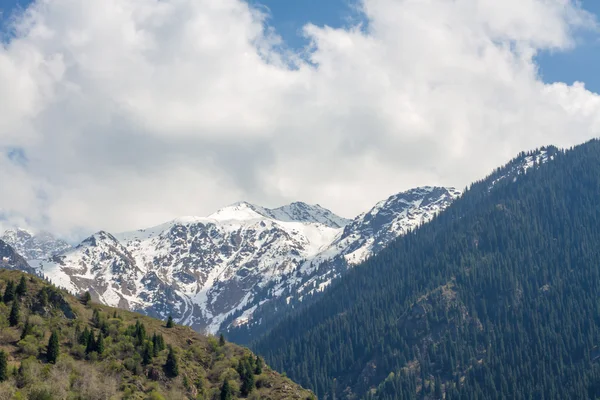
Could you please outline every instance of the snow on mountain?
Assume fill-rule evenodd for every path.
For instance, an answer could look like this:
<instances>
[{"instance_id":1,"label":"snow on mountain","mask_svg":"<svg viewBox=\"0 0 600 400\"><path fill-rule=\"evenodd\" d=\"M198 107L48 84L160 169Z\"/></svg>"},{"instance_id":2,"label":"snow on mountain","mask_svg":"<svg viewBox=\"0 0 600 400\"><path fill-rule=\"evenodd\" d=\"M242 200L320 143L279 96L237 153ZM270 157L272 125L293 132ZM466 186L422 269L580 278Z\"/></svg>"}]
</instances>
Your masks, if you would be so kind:
<instances>
[{"instance_id":1,"label":"snow on mountain","mask_svg":"<svg viewBox=\"0 0 600 400\"><path fill-rule=\"evenodd\" d=\"M139 311L161 318L171 314L180 322L201 330L216 331L222 321L228 314L253 300L257 292L268 283L294 271L307 259L312 257L333 241L341 228L333 226L344 224L345 220L317 206L300 206L292 205L273 210L266 209L246 203L238 203L221 209L207 217L183 217L152 228L114 235L100 232L83 241L76 249L38 264L39 271L61 286L74 291L90 290L94 298L103 303Z\"/></svg>"},{"instance_id":2,"label":"snow on mountain","mask_svg":"<svg viewBox=\"0 0 600 400\"><path fill-rule=\"evenodd\" d=\"M27 260L36 260L45 259L71 249L71 246L66 242L53 236L53 235L47 232L34 233L24 229L18 228L5 231L1 239L10 245Z\"/></svg>"},{"instance_id":3,"label":"snow on mountain","mask_svg":"<svg viewBox=\"0 0 600 400\"><path fill-rule=\"evenodd\" d=\"M34 269L30 267L26 260L19 254L15 250L11 245L4 241L0 239L0 268L21 270L30 273L35 273Z\"/></svg>"},{"instance_id":4,"label":"snow on mountain","mask_svg":"<svg viewBox=\"0 0 600 400\"><path fill-rule=\"evenodd\" d=\"M517 180L519 175L525 174L530 169L554 159L555 155L559 150L553 146L548 146L526 153L524 152L505 166L497 170L486 179L489 183L488 190L492 190L499 182L513 182Z\"/></svg>"},{"instance_id":5,"label":"snow on mountain","mask_svg":"<svg viewBox=\"0 0 600 400\"><path fill-rule=\"evenodd\" d=\"M352 265L362 262L385 247L391 241L433 218L435 214L443 210L453 202L462 193L454 188L436 187L425 186L413 189L392 196L378 203L368 212L360 215L351 223L346 226L343 232L333 243L331 247L343 255L347 262Z\"/></svg>"},{"instance_id":6,"label":"snow on mountain","mask_svg":"<svg viewBox=\"0 0 600 400\"><path fill-rule=\"evenodd\" d=\"M216 332L232 321L239 325L252 320L254 311L271 300L294 294L299 298L315 290L322 290L342 271L337 265L354 265L382 249L392 240L427 221L450 204L460 193L453 188L423 187L395 195L377 204L374 208L352 220L345 219L320 206L296 202L273 210L242 202L225 207L206 217L184 217L150 228L113 235L101 231L83 241L78 247L34 265L51 281L74 292L89 290L95 299L105 304L125 308L161 318L171 315L178 321L200 331Z\"/></svg>"}]
</instances>

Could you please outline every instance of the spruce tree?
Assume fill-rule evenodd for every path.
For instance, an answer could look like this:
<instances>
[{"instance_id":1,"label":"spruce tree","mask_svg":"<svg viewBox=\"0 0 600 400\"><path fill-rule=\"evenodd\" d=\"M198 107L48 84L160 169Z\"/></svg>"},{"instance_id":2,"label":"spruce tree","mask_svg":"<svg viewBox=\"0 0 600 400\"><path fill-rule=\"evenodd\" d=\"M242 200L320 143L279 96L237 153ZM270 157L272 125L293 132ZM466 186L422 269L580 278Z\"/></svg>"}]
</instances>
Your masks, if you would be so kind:
<instances>
[{"instance_id":1,"label":"spruce tree","mask_svg":"<svg viewBox=\"0 0 600 400\"><path fill-rule=\"evenodd\" d=\"M166 362L164 366L165 372L168 376L173 377L179 376L178 362L177 358L172 347L170 345L169 347L169 351Z\"/></svg>"},{"instance_id":2,"label":"spruce tree","mask_svg":"<svg viewBox=\"0 0 600 400\"><path fill-rule=\"evenodd\" d=\"M221 388L220 399L221 400L232 400L233 398L233 391L229 383L228 379L225 379Z\"/></svg>"},{"instance_id":3,"label":"spruce tree","mask_svg":"<svg viewBox=\"0 0 600 400\"><path fill-rule=\"evenodd\" d=\"M96 351L96 343L93 331L92 330L89 334L87 342L86 350L86 354L88 354L94 351Z\"/></svg>"},{"instance_id":4,"label":"spruce tree","mask_svg":"<svg viewBox=\"0 0 600 400\"><path fill-rule=\"evenodd\" d=\"M23 339L27 336L32 334L33 332L33 326L30 324L29 319L27 319L23 328L20 338Z\"/></svg>"},{"instance_id":5,"label":"spruce tree","mask_svg":"<svg viewBox=\"0 0 600 400\"><path fill-rule=\"evenodd\" d=\"M86 326L85 330L81 333L78 339L79 344L86 346L87 346L89 340L90 332L88 327Z\"/></svg>"},{"instance_id":6,"label":"spruce tree","mask_svg":"<svg viewBox=\"0 0 600 400\"><path fill-rule=\"evenodd\" d=\"M56 331L53 331L50 337L47 348L47 360L48 362L53 364L57 361L59 354L59 342L58 335Z\"/></svg>"},{"instance_id":7,"label":"spruce tree","mask_svg":"<svg viewBox=\"0 0 600 400\"><path fill-rule=\"evenodd\" d=\"M173 328L175 324L174 323L173 319L171 315L169 315L166 325L167 328Z\"/></svg>"},{"instance_id":8,"label":"spruce tree","mask_svg":"<svg viewBox=\"0 0 600 400\"><path fill-rule=\"evenodd\" d=\"M221 347L225 345L225 339L223 334L220 334L219 343L219 344Z\"/></svg>"},{"instance_id":9,"label":"spruce tree","mask_svg":"<svg viewBox=\"0 0 600 400\"><path fill-rule=\"evenodd\" d=\"M84 305L88 305L91 301L91 295L89 291L87 291L83 294L82 301Z\"/></svg>"},{"instance_id":10,"label":"spruce tree","mask_svg":"<svg viewBox=\"0 0 600 400\"><path fill-rule=\"evenodd\" d=\"M13 281L9 280L7 283L3 297L3 299L4 303L8 303L14 300L16 292L16 289Z\"/></svg>"},{"instance_id":11,"label":"spruce tree","mask_svg":"<svg viewBox=\"0 0 600 400\"><path fill-rule=\"evenodd\" d=\"M105 349L103 336L102 333L103 332L98 332L98 337L95 344L95 351L100 355L102 355Z\"/></svg>"},{"instance_id":12,"label":"spruce tree","mask_svg":"<svg viewBox=\"0 0 600 400\"><path fill-rule=\"evenodd\" d=\"M154 347L152 343L153 342L146 342L144 346L144 348L142 356L142 364L145 365L149 365L151 362L154 355Z\"/></svg>"},{"instance_id":13,"label":"spruce tree","mask_svg":"<svg viewBox=\"0 0 600 400\"><path fill-rule=\"evenodd\" d=\"M17 299L16 298L13 302L9 317L9 322L10 326L14 326L18 325L20 317L20 308L19 303Z\"/></svg>"},{"instance_id":14,"label":"spruce tree","mask_svg":"<svg viewBox=\"0 0 600 400\"><path fill-rule=\"evenodd\" d=\"M21 276L20 282L16 288L16 293L18 296L22 296L26 294L27 290L27 285L26 281L25 276Z\"/></svg>"},{"instance_id":15,"label":"spruce tree","mask_svg":"<svg viewBox=\"0 0 600 400\"><path fill-rule=\"evenodd\" d=\"M258 375L262 374L263 366L264 362L262 358L263 357L257 356L255 365L256 363L255 371L254 371L256 375Z\"/></svg>"},{"instance_id":16,"label":"spruce tree","mask_svg":"<svg viewBox=\"0 0 600 400\"><path fill-rule=\"evenodd\" d=\"M8 379L8 372L7 355L4 351L0 350L0 382L2 382Z\"/></svg>"}]
</instances>

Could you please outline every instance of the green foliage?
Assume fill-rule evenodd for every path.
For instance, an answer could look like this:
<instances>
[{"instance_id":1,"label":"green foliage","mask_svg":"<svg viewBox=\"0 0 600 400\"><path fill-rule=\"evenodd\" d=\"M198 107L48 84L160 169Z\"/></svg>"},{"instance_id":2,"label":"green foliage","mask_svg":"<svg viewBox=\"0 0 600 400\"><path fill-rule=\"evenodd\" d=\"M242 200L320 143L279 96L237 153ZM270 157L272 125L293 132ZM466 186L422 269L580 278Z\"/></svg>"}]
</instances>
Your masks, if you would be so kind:
<instances>
[{"instance_id":1,"label":"green foliage","mask_svg":"<svg viewBox=\"0 0 600 400\"><path fill-rule=\"evenodd\" d=\"M171 315L170 316L169 314L168 319L166 323L166 327L169 328L173 328L175 325L173 319Z\"/></svg>"},{"instance_id":2,"label":"green foliage","mask_svg":"<svg viewBox=\"0 0 600 400\"><path fill-rule=\"evenodd\" d=\"M287 371L290 377L314 390L319 398L350 396L376 400L435 398L442 392L446 399L567 399L600 398L600 303L597 299L600 288L600 214L597 201L600 197L600 142L596 140L565 152L547 149L553 160L520 172L517 166L529 155L525 154L485 180L474 184L452 206L428 223L392 243L376 256L349 271L312 306L279 324L254 347L275 369ZM509 170L514 170L516 179L498 179Z\"/></svg>"},{"instance_id":3,"label":"green foliage","mask_svg":"<svg viewBox=\"0 0 600 400\"><path fill-rule=\"evenodd\" d=\"M88 305L91 301L91 295L89 291L86 291L83 295L81 300L84 305Z\"/></svg>"},{"instance_id":4,"label":"green foliage","mask_svg":"<svg viewBox=\"0 0 600 400\"><path fill-rule=\"evenodd\" d=\"M77 299L34 276L27 280L28 291L11 302L18 305L24 320L22 330L7 327L11 306L0 303L0 320L5 322L0 327L0 372L10 370L5 381L0 383L0 398L23 399L39 398L66 399L114 399L119 398L136 400L148 398L218 398L223 380L221 376L225 367L231 374L231 386L236 394L241 384L237 372L229 367L238 364L237 358L248 352L232 344L222 348L210 346L210 338L198 334L185 327L176 326L172 329L165 329L164 322L125 311L119 312L119 317L107 319L106 315L114 315L114 308L90 304L86 307ZM299 399L307 392L295 385L283 384L280 377L270 371L270 384L252 392L255 398L280 398ZM25 274L15 271L0 269L0 287L5 288L8 281L18 282ZM169 352L160 352L166 348L165 342L169 343ZM12 363L11 367L4 366L3 360ZM154 333L150 338L146 333L149 329ZM288 396L291 387L295 395Z\"/></svg>"},{"instance_id":5,"label":"green foliage","mask_svg":"<svg viewBox=\"0 0 600 400\"><path fill-rule=\"evenodd\" d=\"M262 374L263 366L264 362L262 358L263 357L258 356L256 357L255 366L256 364L255 370L255 374L258 375Z\"/></svg>"},{"instance_id":6,"label":"green foliage","mask_svg":"<svg viewBox=\"0 0 600 400\"><path fill-rule=\"evenodd\" d=\"M101 332L98 332L98 336L95 345L95 350L98 354L100 356L104 353L105 347L104 342L104 338Z\"/></svg>"},{"instance_id":7,"label":"green foliage","mask_svg":"<svg viewBox=\"0 0 600 400\"><path fill-rule=\"evenodd\" d=\"M232 400L233 398L233 391L230 385L229 380L226 379L223 383L220 393L220 400Z\"/></svg>"},{"instance_id":8,"label":"green foliage","mask_svg":"<svg viewBox=\"0 0 600 400\"><path fill-rule=\"evenodd\" d=\"M12 326L17 326L20 320L20 305L18 299L15 298L13 301L9 317L9 325Z\"/></svg>"},{"instance_id":9,"label":"green foliage","mask_svg":"<svg viewBox=\"0 0 600 400\"><path fill-rule=\"evenodd\" d=\"M15 286L14 281L10 280L6 283L5 291L3 297L3 302L7 304L15 299L16 294L16 290Z\"/></svg>"},{"instance_id":10,"label":"green foliage","mask_svg":"<svg viewBox=\"0 0 600 400\"><path fill-rule=\"evenodd\" d=\"M16 293L18 296L22 296L26 294L27 290L27 285L26 281L25 276L22 276L18 285L16 288Z\"/></svg>"},{"instance_id":11,"label":"green foliage","mask_svg":"<svg viewBox=\"0 0 600 400\"><path fill-rule=\"evenodd\" d=\"M55 331L53 331L50 336L47 348L47 361L52 364L56 363L57 360L59 355L59 342L58 333Z\"/></svg>"},{"instance_id":12,"label":"green foliage","mask_svg":"<svg viewBox=\"0 0 600 400\"><path fill-rule=\"evenodd\" d=\"M166 374L171 377L175 377L179 375L179 371L178 360L176 355L172 346L169 346L169 350L164 368Z\"/></svg>"},{"instance_id":13,"label":"green foliage","mask_svg":"<svg viewBox=\"0 0 600 400\"><path fill-rule=\"evenodd\" d=\"M2 382L8 379L8 370L7 355L5 351L0 350L0 382Z\"/></svg>"},{"instance_id":14,"label":"green foliage","mask_svg":"<svg viewBox=\"0 0 600 400\"><path fill-rule=\"evenodd\" d=\"M219 346L224 346L226 342L225 341L224 335L222 334L220 334L219 341Z\"/></svg>"},{"instance_id":15,"label":"green foliage","mask_svg":"<svg viewBox=\"0 0 600 400\"><path fill-rule=\"evenodd\" d=\"M23 328L20 338L23 339L27 336L33 334L33 326L30 322L30 320L28 317Z\"/></svg>"}]
</instances>

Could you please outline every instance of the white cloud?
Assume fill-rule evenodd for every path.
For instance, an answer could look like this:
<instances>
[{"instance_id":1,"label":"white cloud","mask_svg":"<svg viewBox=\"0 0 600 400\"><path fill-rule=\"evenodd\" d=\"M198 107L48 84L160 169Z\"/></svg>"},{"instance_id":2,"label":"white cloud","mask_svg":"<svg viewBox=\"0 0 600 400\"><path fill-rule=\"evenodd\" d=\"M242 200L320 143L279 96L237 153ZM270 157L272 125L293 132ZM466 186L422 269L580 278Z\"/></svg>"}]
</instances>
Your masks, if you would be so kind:
<instances>
[{"instance_id":1,"label":"white cloud","mask_svg":"<svg viewBox=\"0 0 600 400\"><path fill-rule=\"evenodd\" d=\"M312 43L306 60L281 46L281 39L267 27L265 15L237 0L46 0L35 3L16 22L16 36L0 52L0 148L23 147L29 161L26 166L13 165L7 157L0 160L0 206L11 223L24 223L73 236L99 229L118 231L151 225L179 215L205 215L228 203L242 199L272 206L297 199L322 204L345 216L353 216L391 193L422 184L466 185L523 150L546 144L573 145L600 134L600 98L582 85L543 84L533 57L541 50L563 50L572 46L577 29L596 29L595 19L568 0L365 0L362 6L369 25L336 29L306 25L305 33Z\"/></svg>"}]
</instances>

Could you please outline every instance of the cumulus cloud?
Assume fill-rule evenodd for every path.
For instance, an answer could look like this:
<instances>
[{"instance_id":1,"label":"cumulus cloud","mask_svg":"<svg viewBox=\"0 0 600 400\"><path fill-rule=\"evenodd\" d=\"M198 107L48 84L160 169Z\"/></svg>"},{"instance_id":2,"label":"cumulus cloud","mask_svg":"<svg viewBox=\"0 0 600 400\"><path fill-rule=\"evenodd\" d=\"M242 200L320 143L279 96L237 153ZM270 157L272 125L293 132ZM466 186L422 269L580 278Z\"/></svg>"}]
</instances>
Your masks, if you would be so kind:
<instances>
[{"instance_id":1,"label":"cumulus cloud","mask_svg":"<svg viewBox=\"0 0 600 400\"><path fill-rule=\"evenodd\" d=\"M73 237L100 229L117 231L149 226L180 215L205 215L224 205L242 199L272 207L295 199L321 204L344 216L354 216L392 193L427 183L461 187L483 176L520 151L547 144L569 146L600 135L600 96L585 89L584 84L542 83L534 56L544 50L561 51L573 46L577 30L597 28L595 19L570 0L365 0L359 4L366 20L359 25L336 29L308 24L303 30L311 45L300 54L286 48L262 11L237 0L38 0L13 20L13 38L0 49L0 146L6 155L0 159L0 207L7 224L24 224Z\"/></svg>"}]
</instances>

